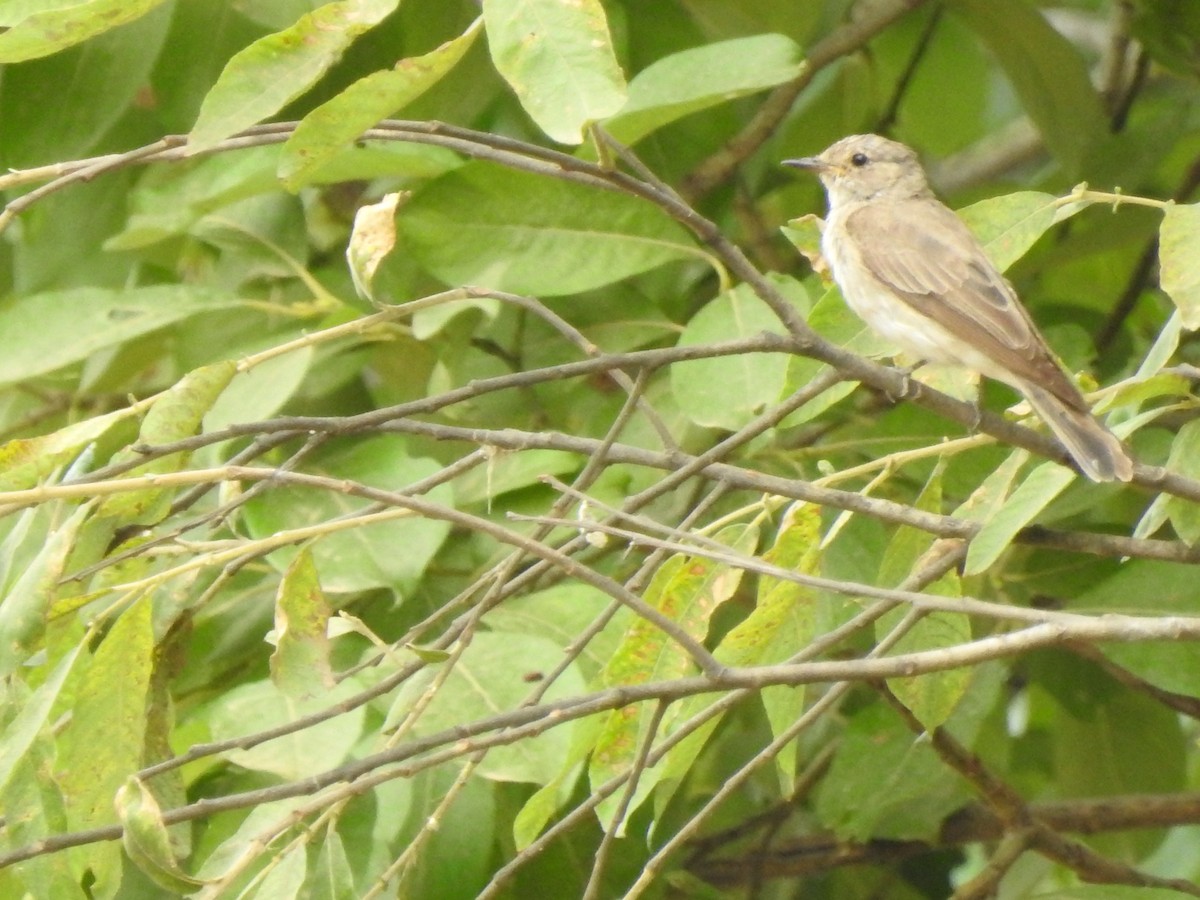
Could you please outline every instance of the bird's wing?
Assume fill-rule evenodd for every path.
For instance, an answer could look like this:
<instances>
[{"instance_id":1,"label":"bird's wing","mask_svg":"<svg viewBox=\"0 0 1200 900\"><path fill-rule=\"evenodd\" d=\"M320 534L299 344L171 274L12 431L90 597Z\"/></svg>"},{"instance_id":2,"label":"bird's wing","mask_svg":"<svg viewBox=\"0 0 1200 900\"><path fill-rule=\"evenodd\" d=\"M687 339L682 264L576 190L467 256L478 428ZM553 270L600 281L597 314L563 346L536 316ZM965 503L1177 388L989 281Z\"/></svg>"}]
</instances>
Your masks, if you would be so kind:
<instances>
[{"instance_id":1,"label":"bird's wing","mask_svg":"<svg viewBox=\"0 0 1200 900\"><path fill-rule=\"evenodd\" d=\"M844 219L849 238L859 246L872 248L860 256L873 276L894 291L905 302L987 356L1019 378L1039 385L1075 408L1087 408L1076 387L1063 372L1011 287L988 259L980 244L953 212L939 202L928 197L901 201L868 203L851 213Z\"/></svg>"}]
</instances>

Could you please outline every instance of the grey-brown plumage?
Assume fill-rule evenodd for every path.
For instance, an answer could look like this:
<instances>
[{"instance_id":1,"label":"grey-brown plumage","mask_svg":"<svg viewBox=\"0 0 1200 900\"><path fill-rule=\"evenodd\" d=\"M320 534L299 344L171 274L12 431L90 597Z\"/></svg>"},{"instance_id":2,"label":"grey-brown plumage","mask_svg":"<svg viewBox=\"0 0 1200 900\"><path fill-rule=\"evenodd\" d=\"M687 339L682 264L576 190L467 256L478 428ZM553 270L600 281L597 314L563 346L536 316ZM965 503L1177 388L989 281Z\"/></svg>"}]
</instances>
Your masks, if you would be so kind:
<instances>
[{"instance_id":1,"label":"grey-brown plumage","mask_svg":"<svg viewBox=\"0 0 1200 900\"><path fill-rule=\"evenodd\" d=\"M1015 387L1057 436L1084 474L1096 481L1132 479L1132 461L1117 438L1094 418L1082 395L1058 363L1012 288L989 260L980 244L955 214L935 197L913 150L877 135L854 135L838 141L818 156L788 161L784 164L815 171L830 198L821 250L849 306L877 332L924 361L957 364Z\"/></svg>"}]
</instances>

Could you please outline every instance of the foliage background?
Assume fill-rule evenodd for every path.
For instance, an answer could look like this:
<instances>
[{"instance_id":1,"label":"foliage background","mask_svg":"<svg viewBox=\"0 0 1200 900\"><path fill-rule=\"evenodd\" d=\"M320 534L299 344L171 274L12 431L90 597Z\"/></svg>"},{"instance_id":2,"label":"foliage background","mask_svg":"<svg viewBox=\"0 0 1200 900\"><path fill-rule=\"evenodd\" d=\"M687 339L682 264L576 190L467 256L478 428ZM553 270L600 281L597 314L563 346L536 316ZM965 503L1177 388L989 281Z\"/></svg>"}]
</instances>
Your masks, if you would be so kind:
<instances>
[{"instance_id":1,"label":"foliage background","mask_svg":"<svg viewBox=\"0 0 1200 900\"><path fill-rule=\"evenodd\" d=\"M1200 324L1200 11L1189 0L341 0L0 2L0 895L39 897L360 896L1155 897L1200 893L1200 795L1197 794L1199 431L1193 329ZM780 231L794 217L823 208L819 188L777 165L849 133L883 131L921 149L942 195L965 215L1141 464L1132 485L1091 485L1056 462L1052 442L1004 412L1014 397L994 384L976 389L960 373L921 372L911 380L872 361L888 350L864 331ZM398 191L391 215L350 237L356 209ZM783 229L811 253L811 219Z\"/></svg>"}]
</instances>

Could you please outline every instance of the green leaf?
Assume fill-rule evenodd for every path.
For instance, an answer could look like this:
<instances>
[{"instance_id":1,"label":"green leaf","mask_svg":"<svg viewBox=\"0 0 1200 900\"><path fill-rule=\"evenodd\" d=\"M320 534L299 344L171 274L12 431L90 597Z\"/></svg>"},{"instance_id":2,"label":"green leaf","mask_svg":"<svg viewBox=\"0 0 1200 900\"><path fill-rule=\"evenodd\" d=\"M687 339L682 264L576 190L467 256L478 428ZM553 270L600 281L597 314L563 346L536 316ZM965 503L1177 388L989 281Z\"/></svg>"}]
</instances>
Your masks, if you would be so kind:
<instances>
[{"instance_id":1,"label":"green leaf","mask_svg":"<svg viewBox=\"0 0 1200 900\"><path fill-rule=\"evenodd\" d=\"M1073 887L1055 889L1052 893L1045 893L1041 895L1042 900L1179 900L1180 892L1170 888L1137 887L1122 885L1082 885Z\"/></svg>"},{"instance_id":2,"label":"green leaf","mask_svg":"<svg viewBox=\"0 0 1200 900\"><path fill-rule=\"evenodd\" d=\"M810 642L815 633L819 595L814 589L772 576L762 576L759 581L755 609L728 633L714 653L718 660L728 665L742 666L781 663L792 657ZM803 574L817 575L820 567L821 510L814 505L797 501L784 514L774 544L763 556L763 562ZM804 710L806 687L779 685L764 688L760 694L773 737L777 737L793 724ZM785 793L790 793L795 777L797 745L792 741L777 755L775 761Z\"/></svg>"},{"instance_id":3,"label":"green leaf","mask_svg":"<svg viewBox=\"0 0 1200 900\"><path fill-rule=\"evenodd\" d=\"M1125 689L1091 662L1068 654L1052 654L1037 660L1030 670L1031 683L1054 698L1056 708L1049 712L1054 723L1055 789L1063 798L1129 795L1163 795L1187 789L1189 754L1179 715L1142 691ZM1087 748L1087 753L1079 754L1079 748Z\"/></svg>"},{"instance_id":4,"label":"green leaf","mask_svg":"<svg viewBox=\"0 0 1200 900\"><path fill-rule=\"evenodd\" d=\"M286 104L303 93L334 64L353 41L396 9L400 0L340 0L325 5L303 16L290 28L261 38L235 55L226 66L217 82L205 98L196 123L189 136L189 147L194 152L206 151L228 137L276 113Z\"/></svg>"},{"instance_id":5,"label":"green leaf","mask_svg":"<svg viewBox=\"0 0 1200 900\"><path fill-rule=\"evenodd\" d=\"M1074 471L1053 463L1044 463L1033 470L1025 480L1005 501L971 541L964 568L965 575L973 575L986 570L996 561L1019 531L1028 524L1062 492L1075 478Z\"/></svg>"},{"instance_id":6,"label":"green leaf","mask_svg":"<svg viewBox=\"0 0 1200 900\"><path fill-rule=\"evenodd\" d=\"M0 25L12 26L0 35L0 63L13 63L45 56L74 45L128 22L135 20L161 4L165 0L93 0L87 2L36 11L18 20L0 7Z\"/></svg>"},{"instance_id":7,"label":"green leaf","mask_svg":"<svg viewBox=\"0 0 1200 900\"><path fill-rule=\"evenodd\" d=\"M971 681L971 669L960 668L927 673L908 678L891 679L886 683L896 696L929 731L945 723L964 695ZM923 616L899 638L889 653L893 655L954 647L971 639L970 622L966 615L948 611L933 611ZM880 567L879 583L887 586L898 585L915 569L934 541L928 532L909 526L900 526L889 544ZM940 513L942 506L942 465L938 464L913 506L920 511ZM885 640L909 613L908 607L897 607L875 622L876 641ZM962 596L957 573L950 572L925 588L926 593L954 597Z\"/></svg>"},{"instance_id":8,"label":"green leaf","mask_svg":"<svg viewBox=\"0 0 1200 900\"><path fill-rule=\"evenodd\" d=\"M306 548L300 552L284 574L275 598L275 632L276 648L270 659L272 679L281 692L298 700L320 697L334 685L327 634L330 607L321 589L317 572L310 550Z\"/></svg>"},{"instance_id":9,"label":"green leaf","mask_svg":"<svg viewBox=\"0 0 1200 900\"><path fill-rule=\"evenodd\" d=\"M1097 579L1083 578L1071 609L1159 617L1177 615L1196 615L1200 608L1200 596L1195 590L1195 578L1191 566L1177 563L1143 559L1131 559L1121 563L1113 572L1101 570L1107 577ZM1188 693L1200 694L1200 666L1176 673L1176 685L1167 689ZM1200 642L1180 642L1178 646L1191 648L1193 653L1200 650ZM1093 571L1089 560L1081 565L1083 572L1089 574ZM1141 646L1154 646L1152 642Z\"/></svg>"},{"instance_id":10,"label":"green leaf","mask_svg":"<svg viewBox=\"0 0 1200 900\"><path fill-rule=\"evenodd\" d=\"M1024 450L1014 450L1001 465L988 474L984 480L954 512L953 516L976 522L985 523L991 520L1011 491L1013 482L1030 456L1029 452Z\"/></svg>"},{"instance_id":11,"label":"green leaf","mask_svg":"<svg viewBox=\"0 0 1200 900\"><path fill-rule=\"evenodd\" d=\"M255 771L272 774L285 779L306 778L345 762L359 739L366 713L366 708L359 706L332 718L250 748L229 752L230 763ZM314 699L301 701L282 693L271 681L244 682L216 696L213 703L197 712L198 720L210 728L214 740L230 739L282 725L331 706L363 689L364 685L351 677Z\"/></svg>"},{"instance_id":12,"label":"green leaf","mask_svg":"<svg viewBox=\"0 0 1200 900\"><path fill-rule=\"evenodd\" d=\"M490 53L497 70L511 86L529 116L552 140L568 144L581 144L585 125L616 113L626 101L626 87L613 50L603 6L598 0L483 0L483 13Z\"/></svg>"},{"instance_id":13,"label":"green leaf","mask_svg":"<svg viewBox=\"0 0 1200 900\"><path fill-rule=\"evenodd\" d=\"M1149 505L1138 520L1132 532L1133 538L1144 539L1152 536L1167 522L1167 504L1171 497L1167 494L1159 494Z\"/></svg>"},{"instance_id":14,"label":"green leaf","mask_svg":"<svg viewBox=\"0 0 1200 900\"><path fill-rule=\"evenodd\" d=\"M1182 330L1180 313L1177 309L1164 323L1151 349L1147 351L1134 377L1137 382L1150 379L1166 367L1178 348ZM1161 257L1161 244L1159 251Z\"/></svg>"},{"instance_id":15,"label":"green leaf","mask_svg":"<svg viewBox=\"0 0 1200 900\"><path fill-rule=\"evenodd\" d=\"M260 900L277 900L304 896L302 890L307 872L307 857L306 848L296 846L284 853L281 859L277 858L272 868L258 885L253 894L245 895Z\"/></svg>"},{"instance_id":16,"label":"green leaf","mask_svg":"<svg viewBox=\"0 0 1200 900\"><path fill-rule=\"evenodd\" d=\"M82 646L76 644L57 663L46 679L31 695L24 699L17 713L0 733L0 795L6 789L19 763L41 732L51 724L50 717L52 709L59 701L64 684L76 661Z\"/></svg>"},{"instance_id":17,"label":"green leaf","mask_svg":"<svg viewBox=\"0 0 1200 900\"><path fill-rule=\"evenodd\" d=\"M499 451L482 466L475 469L456 481L456 497L460 505L475 503L489 504L497 498L505 494L541 484L546 474L561 477L579 471L581 464L580 459L576 454L557 450Z\"/></svg>"},{"instance_id":18,"label":"green leaf","mask_svg":"<svg viewBox=\"0 0 1200 900\"><path fill-rule=\"evenodd\" d=\"M142 781L132 776L117 792L115 800L116 811L123 827L122 844L128 856L153 882L166 890L182 894L190 893L205 882L190 877L181 869L171 849L169 835L158 802Z\"/></svg>"},{"instance_id":19,"label":"green leaf","mask_svg":"<svg viewBox=\"0 0 1200 900\"><path fill-rule=\"evenodd\" d=\"M558 808L569 801L572 785L603 727L605 719L603 713L578 720L573 731L571 746L567 755L560 763L558 771L531 795L513 821L513 837L518 849L522 850L538 836Z\"/></svg>"},{"instance_id":20,"label":"green leaf","mask_svg":"<svg viewBox=\"0 0 1200 900\"><path fill-rule=\"evenodd\" d=\"M198 856L193 868L197 876L209 880L216 880L230 873L231 866L237 866L240 859L256 856L263 850L256 840L266 828L273 826L284 817L292 814L304 801L299 798L291 798L287 800L262 802L249 809L246 814L215 838L209 848L213 851L204 856ZM275 895L265 895L260 891L256 896L263 900L276 900ZM302 857L306 848L299 848ZM279 897L291 897L292 895L283 894Z\"/></svg>"},{"instance_id":21,"label":"green leaf","mask_svg":"<svg viewBox=\"0 0 1200 900\"><path fill-rule=\"evenodd\" d=\"M824 263L821 251L821 244L825 221L818 216L810 213L790 220L779 230L808 261L814 272L821 271Z\"/></svg>"},{"instance_id":22,"label":"green leaf","mask_svg":"<svg viewBox=\"0 0 1200 900\"><path fill-rule=\"evenodd\" d=\"M313 366L315 354L314 347L301 347L290 352L273 357L236 374L228 386L216 399L204 417L203 430L216 431L231 425L259 421L275 414L300 388Z\"/></svg>"},{"instance_id":23,"label":"green leaf","mask_svg":"<svg viewBox=\"0 0 1200 900\"><path fill-rule=\"evenodd\" d=\"M1156 642L1112 643L1101 645L1100 649L1106 657L1134 673L1156 687L1186 696L1200 696L1200 646L1193 642L1154 641ZM1086 595L1080 598L1080 605L1085 607L1087 599ZM1142 580L1134 590L1138 590L1147 583Z\"/></svg>"},{"instance_id":24,"label":"green leaf","mask_svg":"<svg viewBox=\"0 0 1200 900\"><path fill-rule=\"evenodd\" d=\"M473 297L453 300L416 310L411 319L412 336L415 340L424 342L445 331L450 323L462 314L472 310L478 311L490 322L495 322L502 308L501 301L488 297Z\"/></svg>"},{"instance_id":25,"label":"green leaf","mask_svg":"<svg viewBox=\"0 0 1200 900\"><path fill-rule=\"evenodd\" d=\"M697 257L687 232L649 204L629 196L482 163L472 163L433 181L401 208L396 221L403 248L436 277L450 285L472 284L524 294L559 296L599 288L671 261Z\"/></svg>"},{"instance_id":26,"label":"green leaf","mask_svg":"<svg viewBox=\"0 0 1200 900\"><path fill-rule=\"evenodd\" d=\"M188 232L196 222L204 216L245 199L279 190L275 170L280 149L273 146L250 148L244 151L195 161L187 167L153 170L131 193L131 212L122 230L108 239L104 245L107 250L137 249Z\"/></svg>"},{"instance_id":27,"label":"green leaf","mask_svg":"<svg viewBox=\"0 0 1200 900\"><path fill-rule=\"evenodd\" d=\"M4 601L0 605L0 676L7 677L26 661L41 640L45 629L47 612L56 594L69 557L74 550L79 529L90 511L87 506L79 506L68 519L48 534L36 555L19 575L12 573L13 583L4 585ZM13 533L0 548L7 552L13 550L9 543L21 534Z\"/></svg>"},{"instance_id":28,"label":"green leaf","mask_svg":"<svg viewBox=\"0 0 1200 900\"><path fill-rule=\"evenodd\" d=\"M488 632L476 634L447 674L439 668L426 668L401 689L388 716L387 729L400 725L435 679L442 684L415 724L417 734L432 734L468 721L493 715L499 710L515 709L528 698L537 680L562 663L562 647L539 636ZM569 752L575 723L566 722L518 745L491 748L478 769L484 776L495 780L545 784L557 774ZM585 685L579 669L572 664L546 691L545 702L584 693Z\"/></svg>"},{"instance_id":29,"label":"green leaf","mask_svg":"<svg viewBox=\"0 0 1200 900\"><path fill-rule=\"evenodd\" d=\"M1141 44L1152 59L1177 73L1194 79L1200 76L1200 6L1185 0L1137 0L1132 5L1134 13L1130 28L1131 33Z\"/></svg>"},{"instance_id":30,"label":"green leaf","mask_svg":"<svg viewBox=\"0 0 1200 900\"><path fill-rule=\"evenodd\" d=\"M191 437L199 432L203 418L236 374L236 362L229 360L191 371L155 401L143 420L139 433L139 444L152 446L170 443ZM99 505L96 515L125 521L150 524L161 519L175 489L153 487L108 495ZM129 473L130 477L154 473L177 472L187 464L188 454L174 453L151 461ZM136 458L136 451L129 451L128 458Z\"/></svg>"},{"instance_id":31,"label":"green leaf","mask_svg":"<svg viewBox=\"0 0 1200 900\"><path fill-rule=\"evenodd\" d=\"M201 312L239 306L245 302L226 294L191 285L181 284L115 290L87 287L20 297L0 305L0 334L5 335L6 349L0 360L0 386L21 382L84 360L100 351L149 333Z\"/></svg>"},{"instance_id":32,"label":"green leaf","mask_svg":"<svg viewBox=\"0 0 1200 900\"><path fill-rule=\"evenodd\" d=\"M424 663L431 665L439 664L444 662L451 658L452 654L449 651L408 643L404 647Z\"/></svg>"},{"instance_id":33,"label":"green leaf","mask_svg":"<svg viewBox=\"0 0 1200 900\"><path fill-rule=\"evenodd\" d=\"M227 386L236 372L236 363L231 359L196 369L188 373L153 403L145 416L139 434L140 441L150 445L155 445L178 441L196 434L204 416Z\"/></svg>"},{"instance_id":34,"label":"green leaf","mask_svg":"<svg viewBox=\"0 0 1200 900\"><path fill-rule=\"evenodd\" d=\"M896 349L871 329L851 311L836 287L829 287L812 306L807 318L809 326L828 341L870 358L893 355ZM854 392L857 382L840 380L789 415L783 422L783 427L794 427L815 418ZM828 371L829 366L817 360L793 354L789 358L783 395L789 395L801 389L818 376ZM789 237L802 241L806 239L789 227L785 232Z\"/></svg>"},{"instance_id":35,"label":"green leaf","mask_svg":"<svg viewBox=\"0 0 1200 900\"><path fill-rule=\"evenodd\" d=\"M125 222L123 230L104 241L105 250L125 250L142 248L181 235L189 234L203 218L246 199L278 191L279 183L276 174L282 149L279 145L251 148L195 161L185 168L159 169L149 172L133 191L131 198L132 213ZM461 165L459 157L444 148L411 144L390 144L348 149L338 154L312 177L312 181L332 182L402 176L417 178L434 177Z\"/></svg>"},{"instance_id":36,"label":"green leaf","mask_svg":"<svg viewBox=\"0 0 1200 900\"><path fill-rule=\"evenodd\" d=\"M1181 427L1172 444L1166 468L1187 478L1200 478L1200 420L1194 420ZM1200 542L1200 505L1189 499L1171 496L1166 501L1166 514L1181 539L1188 544L1193 546Z\"/></svg>"},{"instance_id":37,"label":"green leaf","mask_svg":"<svg viewBox=\"0 0 1200 900\"><path fill-rule=\"evenodd\" d=\"M629 84L629 99L616 115L604 122L606 130L623 143L632 145L653 131L690 114L790 81L800 73L802 50L793 40L781 34L763 34L713 43L675 53L657 60L636 75Z\"/></svg>"},{"instance_id":38,"label":"green leaf","mask_svg":"<svg viewBox=\"0 0 1200 900\"><path fill-rule=\"evenodd\" d=\"M1041 192L1023 191L986 199L959 210L958 214L981 242L994 265L1003 272L1023 256L1042 234L1058 221L1059 207L1055 196Z\"/></svg>"},{"instance_id":39,"label":"green leaf","mask_svg":"<svg viewBox=\"0 0 1200 900\"><path fill-rule=\"evenodd\" d=\"M645 602L673 621L677 622L695 639L702 640L707 633L710 620L717 607L734 593L743 575L742 570L702 556L675 555L660 567L644 593ZM602 674L602 683L607 686L636 684L679 676L695 669L690 656L654 624L639 618L629 628L622 643ZM752 552L758 537L758 529L740 524L723 528L714 539L742 553Z\"/></svg>"},{"instance_id":40,"label":"green leaf","mask_svg":"<svg viewBox=\"0 0 1200 900\"><path fill-rule=\"evenodd\" d=\"M367 130L383 119L390 117L423 94L454 68L472 45L480 30L480 20L476 20L462 35L419 57L402 59L391 69L375 72L359 80L305 116L283 147L278 173L287 188L294 191L309 182L310 176Z\"/></svg>"},{"instance_id":41,"label":"green leaf","mask_svg":"<svg viewBox=\"0 0 1200 900\"><path fill-rule=\"evenodd\" d=\"M1092 84L1086 62L1073 45L1049 24L1041 12L1022 0L999 4L986 0L954 0L948 7L971 27L1000 63L1047 146L1071 176L1079 171L1087 151L1105 134L1105 115L1098 95Z\"/></svg>"},{"instance_id":42,"label":"green leaf","mask_svg":"<svg viewBox=\"0 0 1200 900\"><path fill-rule=\"evenodd\" d=\"M1166 207L1159 240L1160 281L1162 288L1176 305L1179 310L1183 327L1189 330L1200 328L1200 204L1179 205L1171 204Z\"/></svg>"},{"instance_id":43,"label":"green leaf","mask_svg":"<svg viewBox=\"0 0 1200 900\"><path fill-rule=\"evenodd\" d=\"M17 765L2 796L7 825L6 834L8 845L13 847L27 845L43 839L48 835L68 831L62 795L51 774L54 766L55 754L51 730L47 729L16 761ZM0 892L16 897L69 897L79 891L78 870L68 863L67 854L45 854L4 870L0 875ZM7 703L20 702L20 695L13 690L9 690L5 699Z\"/></svg>"},{"instance_id":44,"label":"green leaf","mask_svg":"<svg viewBox=\"0 0 1200 900\"><path fill-rule=\"evenodd\" d=\"M306 895L314 900L355 900L362 895L355 890L354 877L341 836L337 831L331 829L326 834L317 851L310 879L311 891Z\"/></svg>"},{"instance_id":45,"label":"green leaf","mask_svg":"<svg viewBox=\"0 0 1200 900\"><path fill-rule=\"evenodd\" d=\"M789 580L763 574L759 580L755 605L750 614L724 636L713 655L724 664L737 667L782 662L806 646L813 633L812 607L817 597L813 589ZM817 574L820 561L821 512L818 506L797 501L785 512L773 545L763 555L764 563L810 576ZM785 689L792 695L803 696L803 687Z\"/></svg>"},{"instance_id":46,"label":"green leaf","mask_svg":"<svg viewBox=\"0 0 1200 900\"><path fill-rule=\"evenodd\" d=\"M789 356L779 353L741 354L680 362L672 366L670 372L672 389L682 411L695 423L704 426L737 430L768 405L779 400L786 380ZM711 300L689 322L679 340L679 346L701 345L717 341L751 337L765 331L784 334L784 325L748 285L740 285Z\"/></svg>"},{"instance_id":47,"label":"green leaf","mask_svg":"<svg viewBox=\"0 0 1200 900\"><path fill-rule=\"evenodd\" d=\"M7 166L37 165L88 155L121 119L137 107L146 90L168 34L172 14L171 3L122 26L95 36L73 48L3 70L3 125L0 129L0 153ZM141 7L144 11L159 4L117 1L121 13ZM60 12L69 16L82 8L78 6ZM0 43L15 33L0 35Z\"/></svg>"},{"instance_id":48,"label":"green leaf","mask_svg":"<svg viewBox=\"0 0 1200 900\"><path fill-rule=\"evenodd\" d=\"M854 840L881 839L930 839L937 833L941 820L968 796L967 789L960 779L949 778L927 741L921 741L899 722L894 713L876 703L852 715L829 769L816 793L815 812L820 821L843 838Z\"/></svg>"},{"instance_id":49,"label":"green leaf","mask_svg":"<svg viewBox=\"0 0 1200 900\"><path fill-rule=\"evenodd\" d=\"M487 614L485 622L492 631L540 636L549 639L564 649L574 643L614 601L599 589L579 582L567 582L529 595L510 598ZM591 678L601 670L622 639L632 613L621 609L600 633L591 638L576 660L585 677Z\"/></svg>"},{"instance_id":50,"label":"green leaf","mask_svg":"<svg viewBox=\"0 0 1200 900\"><path fill-rule=\"evenodd\" d=\"M399 893L401 897L425 900L448 900L480 896L495 863L497 845L506 829L508 808L501 798L519 795L519 790L498 789L483 779L474 778L453 792L453 801L439 819L430 819L436 808L451 791L453 773L444 767L434 778L424 780L423 802L417 805L412 818L423 823L436 823L436 829L423 824L427 842L418 869ZM358 900L365 895L360 891L346 900ZM402 836L399 842L401 846L409 845L409 839ZM390 862L390 857L383 856L384 863Z\"/></svg>"},{"instance_id":51,"label":"green leaf","mask_svg":"<svg viewBox=\"0 0 1200 900\"><path fill-rule=\"evenodd\" d=\"M970 668L956 668L904 678L889 679L888 684L896 696L929 731L937 727L947 720L969 688L972 676ZM927 613L894 645L889 655L948 649L970 642L972 636L969 618L964 614L940 610ZM951 571L927 587L925 593L956 597L961 596L961 588L957 575ZM877 635L887 633L906 613L907 609L894 611L877 622Z\"/></svg>"},{"instance_id":52,"label":"green leaf","mask_svg":"<svg viewBox=\"0 0 1200 900\"><path fill-rule=\"evenodd\" d=\"M416 517L335 530L312 543L313 558L327 592L342 593L384 587L403 592L412 588L450 531L448 522ZM320 461L321 473L333 478L363 483L385 490L401 490L441 469L433 460L409 457L404 440L390 435L363 440ZM252 535L262 538L284 531L326 522L367 506L366 500L309 488L278 488L248 502L244 516ZM299 551L293 547L272 552L268 559L279 568L286 569ZM451 504L452 488L445 483L423 495L430 501Z\"/></svg>"},{"instance_id":53,"label":"green leaf","mask_svg":"<svg viewBox=\"0 0 1200 900\"><path fill-rule=\"evenodd\" d=\"M928 532L911 526L901 525L896 531L889 543L882 560L877 578L879 584L891 587L901 584L914 569L922 556L930 547L936 538ZM934 469L920 493L912 504L913 508L925 512L940 514L942 510L942 476L944 465L938 464ZM877 636L882 637L882 633L877 629Z\"/></svg>"}]
</instances>

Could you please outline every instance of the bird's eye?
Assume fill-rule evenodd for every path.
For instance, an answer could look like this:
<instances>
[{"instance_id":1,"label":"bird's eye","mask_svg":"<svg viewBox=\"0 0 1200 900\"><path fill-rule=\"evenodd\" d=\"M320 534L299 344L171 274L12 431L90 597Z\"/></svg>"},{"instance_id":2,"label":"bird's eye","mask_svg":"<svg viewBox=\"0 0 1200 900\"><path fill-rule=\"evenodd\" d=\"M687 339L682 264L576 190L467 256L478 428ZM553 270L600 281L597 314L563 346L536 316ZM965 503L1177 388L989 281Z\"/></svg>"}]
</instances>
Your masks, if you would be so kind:
<instances>
[{"instance_id":1,"label":"bird's eye","mask_svg":"<svg viewBox=\"0 0 1200 900\"><path fill-rule=\"evenodd\" d=\"M863 167L869 163L869 157L865 154L860 152L854 154L851 158L851 163L856 167Z\"/></svg>"}]
</instances>

